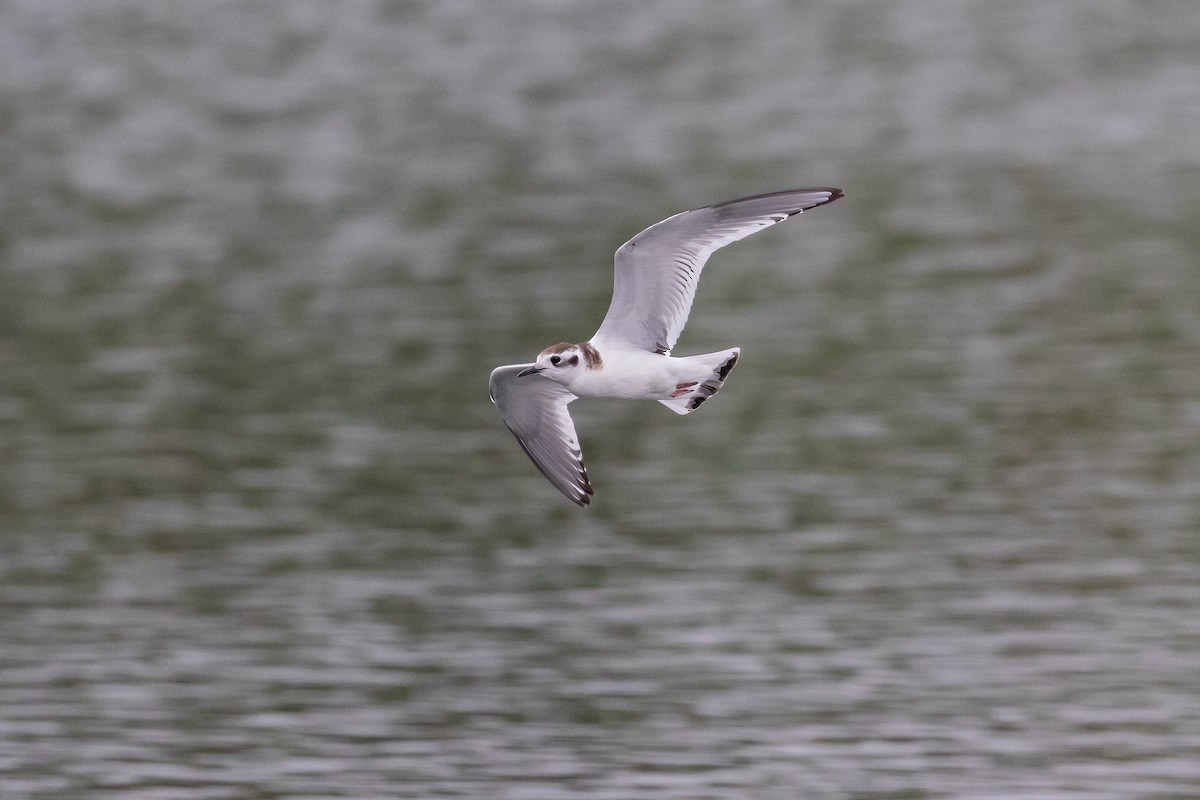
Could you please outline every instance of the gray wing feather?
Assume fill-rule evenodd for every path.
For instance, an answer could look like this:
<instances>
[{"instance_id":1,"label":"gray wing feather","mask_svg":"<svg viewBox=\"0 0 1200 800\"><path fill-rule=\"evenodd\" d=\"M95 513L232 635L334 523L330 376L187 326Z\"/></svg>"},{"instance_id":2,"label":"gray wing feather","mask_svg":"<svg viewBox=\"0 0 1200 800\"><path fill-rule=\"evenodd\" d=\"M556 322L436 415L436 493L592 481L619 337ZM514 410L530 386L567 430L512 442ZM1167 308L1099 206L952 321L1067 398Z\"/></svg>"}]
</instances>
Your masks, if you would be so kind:
<instances>
[{"instance_id":1,"label":"gray wing feather","mask_svg":"<svg viewBox=\"0 0 1200 800\"><path fill-rule=\"evenodd\" d=\"M665 354L673 348L688 318L701 272L708 258L718 249L801 212L833 201L843 196L842 190L833 188L807 188L753 196L677 214L642 231L616 251L614 289L611 305L593 340L635 347Z\"/></svg>"},{"instance_id":2,"label":"gray wing feather","mask_svg":"<svg viewBox=\"0 0 1200 800\"><path fill-rule=\"evenodd\" d=\"M491 398L499 410L506 425L529 457L546 478L565 495L580 506L587 506L593 493L584 465L576 431L567 406L576 396L556 382L537 374L517 378L517 374L533 364L521 364L498 367L491 374L489 384Z\"/></svg>"}]
</instances>

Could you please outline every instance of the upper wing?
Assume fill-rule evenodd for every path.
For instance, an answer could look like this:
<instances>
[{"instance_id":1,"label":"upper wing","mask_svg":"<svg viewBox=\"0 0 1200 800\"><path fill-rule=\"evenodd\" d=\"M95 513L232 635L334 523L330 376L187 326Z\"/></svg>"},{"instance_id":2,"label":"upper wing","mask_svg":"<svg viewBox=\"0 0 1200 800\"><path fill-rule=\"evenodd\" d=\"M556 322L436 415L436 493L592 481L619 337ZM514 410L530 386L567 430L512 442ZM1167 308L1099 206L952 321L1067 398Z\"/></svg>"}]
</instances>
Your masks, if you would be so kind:
<instances>
[{"instance_id":1,"label":"upper wing","mask_svg":"<svg viewBox=\"0 0 1200 800\"><path fill-rule=\"evenodd\" d=\"M498 367L491 374L489 385L491 398L500 411L506 425L515 436L525 452L546 478L565 495L580 506L587 506L594 492L588 479L574 425L566 406L577 397L556 382L540 375L516 376L532 363Z\"/></svg>"},{"instance_id":2,"label":"upper wing","mask_svg":"<svg viewBox=\"0 0 1200 800\"><path fill-rule=\"evenodd\" d=\"M673 348L687 320L703 266L713 251L801 212L833 201L843 196L843 192L835 188L808 188L753 196L677 214L646 229L621 246L616 252L613 298L607 314L593 339L622 344L665 354Z\"/></svg>"}]
</instances>

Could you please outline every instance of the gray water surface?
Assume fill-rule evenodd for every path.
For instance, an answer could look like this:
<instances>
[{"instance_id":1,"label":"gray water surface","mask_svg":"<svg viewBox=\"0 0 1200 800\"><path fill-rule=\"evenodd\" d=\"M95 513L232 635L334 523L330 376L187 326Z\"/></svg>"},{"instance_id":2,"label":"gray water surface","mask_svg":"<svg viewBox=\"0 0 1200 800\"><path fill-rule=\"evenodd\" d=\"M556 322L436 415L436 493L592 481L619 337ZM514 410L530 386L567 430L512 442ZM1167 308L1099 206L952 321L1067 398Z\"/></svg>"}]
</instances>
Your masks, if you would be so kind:
<instances>
[{"instance_id":1,"label":"gray water surface","mask_svg":"<svg viewBox=\"0 0 1200 800\"><path fill-rule=\"evenodd\" d=\"M341 2L27 2L0 9L0 796L43 799L602 798L1107 799L1200 797L1200 22L1191 3L1055 2ZM798 185L840 185L847 198L724 250L711 262L678 355L741 345L744 357L717 400L683 419L652 403L580 402L572 406L598 497L587 511L572 507L528 463L486 400L488 371L593 332L609 300L611 251L640 228L687 207Z\"/></svg>"}]
</instances>

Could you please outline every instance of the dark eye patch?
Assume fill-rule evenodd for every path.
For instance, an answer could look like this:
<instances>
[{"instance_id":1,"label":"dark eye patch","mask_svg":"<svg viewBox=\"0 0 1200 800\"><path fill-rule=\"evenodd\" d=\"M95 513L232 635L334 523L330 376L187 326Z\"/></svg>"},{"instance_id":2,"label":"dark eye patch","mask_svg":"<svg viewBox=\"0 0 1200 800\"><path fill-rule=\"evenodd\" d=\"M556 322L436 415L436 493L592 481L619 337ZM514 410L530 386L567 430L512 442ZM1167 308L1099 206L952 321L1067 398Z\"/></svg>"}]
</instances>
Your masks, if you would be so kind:
<instances>
[{"instance_id":1,"label":"dark eye patch","mask_svg":"<svg viewBox=\"0 0 1200 800\"><path fill-rule=\"evenodd\" d=\"M578 364L579 360L579 359L578 355L577 355L570 357L569 364L573 366Z\"/></svg>"}]
</instances>

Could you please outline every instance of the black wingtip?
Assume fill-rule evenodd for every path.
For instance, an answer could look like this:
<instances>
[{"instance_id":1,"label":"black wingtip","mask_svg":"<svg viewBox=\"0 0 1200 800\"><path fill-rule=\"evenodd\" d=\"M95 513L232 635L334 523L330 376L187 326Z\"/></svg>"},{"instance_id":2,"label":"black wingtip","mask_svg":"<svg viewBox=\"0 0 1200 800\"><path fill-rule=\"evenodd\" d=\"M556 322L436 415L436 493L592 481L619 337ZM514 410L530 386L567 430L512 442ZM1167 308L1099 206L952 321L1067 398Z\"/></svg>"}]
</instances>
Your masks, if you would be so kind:
<instances>
[{"instance_id":1,"label":"black wingtip","mask_svg":"<svg viewBox=\"0 0 1200 800\"><path fill-rule=\"evenodd\" d=\"M821 201L805 207L796 210L788 214L789 217L833 202L845 196L845 193L840 189L832 187L815 188L795 190L797 192L829 192L829 197ZM784 192L780 194L787 194L792 192Z\"/></svg>"},{"instance_id":2,"label":"black wingtip","mask_svg":"<svg viewBox=\"0 0 1200 800\"><path fill-rule=\"evenodd\" d=\"M806 210L825 205L845 196L844 190L834 187L805 187L803 188L784 190L753 195L748 196L715 204L710 208L719 209L723 207L750 201L768 198L799 194L828 193L829 196L809 205L785 213L789 217Z\"/></svg>"},{"instance_id":3,"label":"black wingtip","mask_svg":"<svg viewBox=\"0 0 1200 800\"><path fill-rule=\"evenodd\" d=\"M581 470L582 486L578 487L584 492L580 496L571 498L575 503L581 507L585 507L589 506L592 496L594 496L594 491L585 467Z\"/></svg>"}]
</instances>

